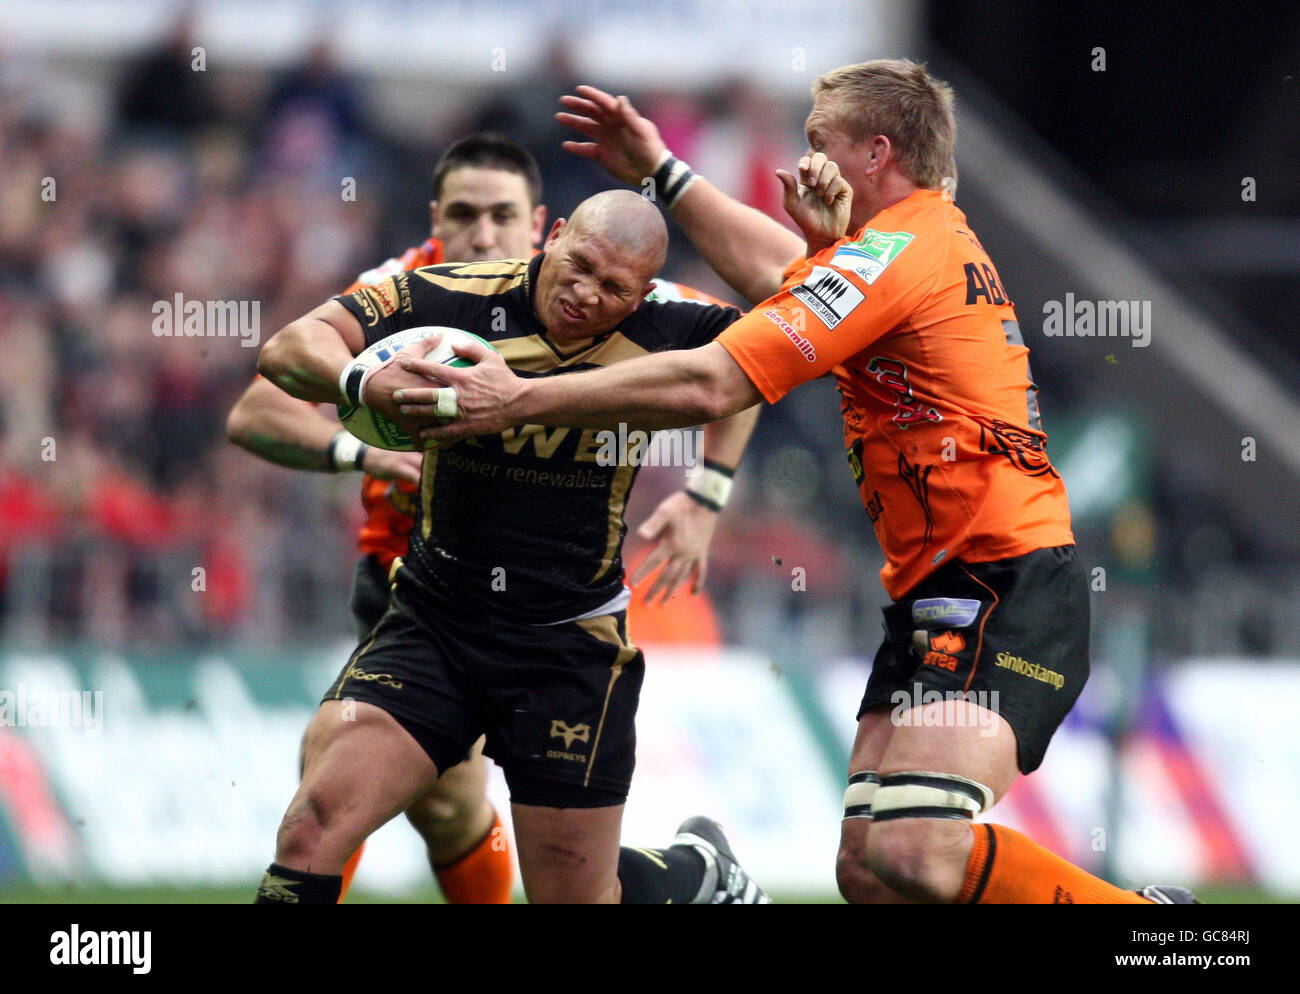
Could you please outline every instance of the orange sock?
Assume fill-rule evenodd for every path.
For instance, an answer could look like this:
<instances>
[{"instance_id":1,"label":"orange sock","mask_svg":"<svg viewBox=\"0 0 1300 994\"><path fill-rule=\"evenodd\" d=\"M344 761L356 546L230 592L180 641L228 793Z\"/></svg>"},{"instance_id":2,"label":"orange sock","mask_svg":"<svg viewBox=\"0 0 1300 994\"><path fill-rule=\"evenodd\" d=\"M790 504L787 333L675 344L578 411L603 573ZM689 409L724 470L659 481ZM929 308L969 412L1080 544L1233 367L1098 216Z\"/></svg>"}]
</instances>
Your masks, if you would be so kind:
<instances>
[{"instance_id":1,"label":"orange sock","mask_svg":"<svg viewBox=\"0 0 1300 994\"><path fill-rule=\"evenodd\" d=\"M1147 904L1152 903L1133 891L1122 889L1086 872L1035 843L1025 835L1000 825L981 823L972 825L973 844L966 870L965 882L956 903L979 904Z\"/></svg>"},{"instance_id":2,"label":"orange sock","mask_svg":"<svg viewBox=\"0 0 1300 994\"><path fill-rule=\"evenodd\" d=\"M498 815L494 815L493 826L480 842L454 862L435 867L434 872L445 899L451 904L510 904L513 869L507 837Z\"/></svg>"},{"instance_id":3,"label":"orange sock","mask_svg":"<svg viewBox=\"0 0 1300 994\"><path fill-rule=\"evenodd\" d=\"M342 875L342 883L338 903L343 903L352 882L365 848L364 841L352 855L345 865Z\"/></svg>"}]
</instances>

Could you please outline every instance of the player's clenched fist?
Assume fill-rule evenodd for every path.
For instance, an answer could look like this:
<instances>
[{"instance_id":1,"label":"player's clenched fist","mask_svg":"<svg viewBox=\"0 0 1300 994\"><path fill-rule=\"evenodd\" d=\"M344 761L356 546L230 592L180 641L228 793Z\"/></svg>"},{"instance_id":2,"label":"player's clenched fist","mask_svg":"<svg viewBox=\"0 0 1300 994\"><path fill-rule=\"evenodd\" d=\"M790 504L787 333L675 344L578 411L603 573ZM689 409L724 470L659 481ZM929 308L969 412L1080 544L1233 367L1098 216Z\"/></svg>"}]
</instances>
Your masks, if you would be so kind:
<instances>
[{"instance_id":1,"label":"player's clenched fist","mask_svg":"<svg viewBox=\"0 0 1300 994\"><path fill-rule=\"evenodd\" d=\"M596 161L615 177L631 185L639 185L644 177L653 174L667 150L654 123L637 112L626 96L614 96L592 86L578 85L575 94L562 96L559 102L572 113L558 112L556 121L592 139L588 142L566 141L562 146L566 151Z\"/></svg>"},{"instance_id":2,"label":"player's clenched fist","mask_svg":"<svg viewBox=\"0 0 1300 994\"><path fill-rule=\"evenodd\" d=\"M852 188L840 173L839 166L820 151L799 159L797 177L785 170L775 170L784 188L784 208L804 233L810 255L828 246L843 236L847 231L852 203Z\"/></svg>"}]
</instances>

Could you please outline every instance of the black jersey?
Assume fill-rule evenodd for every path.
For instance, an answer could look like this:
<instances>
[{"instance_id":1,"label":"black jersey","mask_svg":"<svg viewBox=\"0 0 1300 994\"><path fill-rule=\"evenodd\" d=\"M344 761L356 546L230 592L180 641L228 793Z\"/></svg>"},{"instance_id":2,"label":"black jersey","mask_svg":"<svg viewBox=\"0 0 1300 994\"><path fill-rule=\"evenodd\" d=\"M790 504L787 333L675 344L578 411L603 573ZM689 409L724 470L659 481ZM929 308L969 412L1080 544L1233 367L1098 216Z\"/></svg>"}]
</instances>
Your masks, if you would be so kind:
<instances>
[{"instance_id":1,"label":"black jersey","mask_svg":"<svg viewBox=\"0 0 1300 994\"><path fill-rule=\"evenodd\" d=\"M526 425L425 452L417 519L406 560L416 577L446 600L527 622L546 623L579 616L613 599L621 591L625 503L638 467L633 464L640 447L625 451L613 441L628 439L628 428L613 424L603 429ZM535 313L533 299L543 254L531 259L440 265L410 270L337 298L362 324L368 345L406 328L437 325L461 328L490 341L518 376L548 376L601 367L649 353L705 345L741 315L733 308L680 300L646 300L612 332L562 345L551 340Z\"/></svg>"}]
</instances>

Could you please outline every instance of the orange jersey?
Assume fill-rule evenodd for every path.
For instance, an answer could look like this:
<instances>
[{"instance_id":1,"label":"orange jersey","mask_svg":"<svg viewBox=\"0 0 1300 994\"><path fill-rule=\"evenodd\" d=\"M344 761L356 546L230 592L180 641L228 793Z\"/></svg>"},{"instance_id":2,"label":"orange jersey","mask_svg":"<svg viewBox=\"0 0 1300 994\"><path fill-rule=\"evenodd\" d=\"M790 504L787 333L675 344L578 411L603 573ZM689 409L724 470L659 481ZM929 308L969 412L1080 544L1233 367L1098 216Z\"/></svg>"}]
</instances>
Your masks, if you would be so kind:
<instances>
[{"instance_id":1,"label":"orange jersey","mask_svg":"<svg viewBox=\"0 0 1300 994\"><path fill-rule=\"evenodd\" d=\"M366 516L359 533L359 548L364 555L374 555L387 570L394 559L406 553L409 535L414 523L414 502L419 491L419 484L381 479L366 474L362 486L362 501ZM400 258L394 258L362 274L344 293L351 293L361 286L377 283L397 273L444 262L441 240L430 238L419 246L408 249Z\"/></svg>"},{"instance_id":2,"label":"orange jersey","mask_svg":"<svg viewBox=\"0 0 1300 994\"><path fill-rule=\"evenodd\" d=\"M378 283L385 279L398 273L430 265L440 264L444 261L442 241L431 237L419 246L408 249L401 257L391 258L378 266L361 274L356 281L343 291L344 294L351 293L362 286Z\"/></svg>"},{"instance_id":3,"label":"orange jersey","mask_svg":"<svg viewBox=\"0 0 1300 994\"><path fill-rule=\"evenodd\" d=\"M770 403L801 383L831 372L841 392L846 454L887 561L880 578L890 596L897 600L946 560L987 562L1073 542L1065 487L1048 458L1027 354L1014 311L996 271L961 211L939 191L920 190L875 215L867 226L792 268L780 292L724 331L718 339Z\"/></svg>"},{"instance_id":4,"label":"orange jersey","mask_svg":"<svg viewBox=\"0 0 1300 994\"><path fill-rule=\"evenodd\" d=\"M722 643L720 628L712 600L706 590L693 594L688 591L679 591L663 603L648 603L643 599L654 582L656 574L651 574L632 588L632 595L627 608L627 621L629 637L639 645L675 645L697 647L719 647Z\"/></svg>"}]
</instances>

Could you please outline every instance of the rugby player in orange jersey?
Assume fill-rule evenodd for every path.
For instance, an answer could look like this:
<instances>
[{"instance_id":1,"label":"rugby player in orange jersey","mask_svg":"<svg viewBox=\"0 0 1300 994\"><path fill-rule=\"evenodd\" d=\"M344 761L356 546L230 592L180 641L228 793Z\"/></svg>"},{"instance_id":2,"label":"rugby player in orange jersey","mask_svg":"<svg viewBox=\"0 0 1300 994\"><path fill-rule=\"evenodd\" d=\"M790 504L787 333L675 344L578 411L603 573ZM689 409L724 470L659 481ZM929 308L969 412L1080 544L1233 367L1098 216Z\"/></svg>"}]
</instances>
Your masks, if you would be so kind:
<instances>
[{"instance_id":1,"label":"rugby player in orange jersey","mask_svg":"<svg viewBox=\"0 0 1300 994\"><path fill-rule=\"evenodd\" d=\"M894 603L885 609L885 632L858 716L837 871L840 890L853 903L1194 903L1183 888L1153 885L1134 893L1094 877L1009 828L971 820L1000 800L1017 775L1033 771L1088 676L1089 587L1075 551L1064 485L1049 460L1023 339L1002 280L953 200L955 123L950 88L910 61L882 60L834 69L817 80L798 177L781 171L786 207L805 234L807 259L791 267L791 234L703 182L667 152L654 126L622 98L586 86L561 102L572 112L558 116L592 141L565 145L633 184L649 177L710 265L757 306L708 345L551 380L521 379L480 346L456 350L477 364L460 370L409 359L403 365L445 385L402 390L393 398L410 417L430 415L440 389L456 393L458 420L420 433L443 442L520 423L583 425L621 417L664 428L723 417L763 399L773 403L804 381L834 374L842 396L846 455L887 560L881 578Z\"/></svg>"}]
</instances>

